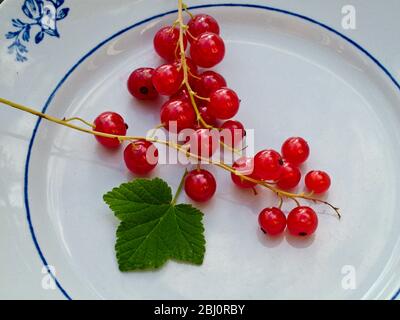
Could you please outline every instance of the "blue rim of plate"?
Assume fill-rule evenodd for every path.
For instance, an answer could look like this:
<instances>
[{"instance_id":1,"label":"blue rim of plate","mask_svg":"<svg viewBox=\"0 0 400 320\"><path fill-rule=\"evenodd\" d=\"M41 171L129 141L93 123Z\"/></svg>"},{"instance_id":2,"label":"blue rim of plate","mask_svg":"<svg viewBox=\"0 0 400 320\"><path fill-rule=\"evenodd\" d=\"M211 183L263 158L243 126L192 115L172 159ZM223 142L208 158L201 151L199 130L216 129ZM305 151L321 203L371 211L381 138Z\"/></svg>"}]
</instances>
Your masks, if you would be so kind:
<instances>
[{"instance_id":1,"label":"blue rim of plate","mask_svg":"<svg viewBox=\"0 0 400 320\"><path fill-rule=\"evenodd\" d=\"M376 64L390 79L396 87L400 90L400 85L394 77L385 66L369 52L356 42L340 32L329 26L312 18L290 11L274 7L252 4L230 3L223 3L219 4L209 4L193 6L188 9L196 9L216 7L239 7L259 9L280 13L301 19L311 23L331 32L348 42L362 52ZM43 264L55 282L57 287L67 300L72 300L72 298L63 287L51 270L37 239L30 212L28 187L29 183L29 167L32 150L36 135L43 118L39 118L34 127L30 141L25 165L24 194L27 220L34 245ZM151 21L177 12L175 9L144 19L117 32L97 45L85 55L68 71L57 85L47 100L42 110L45 114L56 93L77 67L96 51L108 42L130 30ZM390 299L393 300L400 296L400 287Z\"/></svg>"}]
</instances>

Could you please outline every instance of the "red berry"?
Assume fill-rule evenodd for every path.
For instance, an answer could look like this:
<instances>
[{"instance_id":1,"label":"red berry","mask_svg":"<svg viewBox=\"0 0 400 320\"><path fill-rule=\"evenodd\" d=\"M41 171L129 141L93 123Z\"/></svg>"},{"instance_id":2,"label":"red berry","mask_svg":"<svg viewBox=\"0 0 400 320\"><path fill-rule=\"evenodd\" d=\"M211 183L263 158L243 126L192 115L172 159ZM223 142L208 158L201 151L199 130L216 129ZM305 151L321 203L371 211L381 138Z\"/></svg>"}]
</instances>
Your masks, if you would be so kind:
<instances>
[{"instance_id":1,"label":"red berry","mask_svg":"<svg viewBox=\"0 0 400 320\"><path fill-rule=\"evenodd\" d=\"M304 206L300 207L297 207L290 212L287 219L287 226L290 233L295 236L308 236L314 233L317 228L318 224L318 218L314 210L309 207Z\"/></svg>"},{"instance_id":2,"label":"red berry","mask_svg":"<svg viewBox=\"0 0 400 320\"><path fill-rule=\"evenodd\" d=\"M144 140L138 140L133 142L127 146L124 152L124 158L127 168L132 172L136 174L143 175L148 173L155 168L158 162L158 149L151 142Z\"/></svg>"},{"instance_id":3,"label":"red berry","mask_svg":"<svg viewBox=\"0 0 400 320\"><path fill-rule=\"evenodd\" d=\"M225 122L224 122L221 127L221 141L229 146L235 146L240 143L245 135L245 132L243 124L241 122L233 120L229 120Z\"/></svg>"},{"instance_id":4,"label":"red berry","mask_svg":"<svg viewBox=\"0 0 400 320\"><path fill-rule=\"evenodd\" d=\"M254 175L254 159L252 158L246 157L242 157L235 161L232 167L242 175L250 177L250 178L257 179ZM231 176L232 180L238 187L243 188L253 188L257 184L250 181L244 179L239 175L232 173L231 172Z\"/></svg>"},{"instance_id":5,"label":"red berry","mask_svg":"<svg viewBox=\"0 0 400 320\"><path fill-rule=\"evenodd\" d=\"M201 34L197 39L192 42L190 49L190 54L195 64L201 67L208 68L213 67L222 61L224 57L225 53L225 47L224 42L220 36L214 33L207 32Z\"/></svg>"},{"instance_id":6,"label":"red berry","mask_svg":"<svg viewBox=\"0 0 400 320\"><path fill-rule=\"evenodd\" d=\"M316 194L318 194L326 192L329 188L331 184L331 180L329 176L326 172L322 171L311 171L306 175L305 180L305 184L308 189Z\"/></svg>"},{"instance_id":7,"label":"red berry","mask_svg":"<svg viewBox=\"0 0 400 320\"><path fill-rule=\"evenodd\" d=\"M139 68L132 72L128 80L127 86L129 91L132 95L138 99L143 100L152 100L158 98L158 93L154 87L152 80L152 77L154 72L154 68Z\"/></svg>"},{"instance_id":8,"label":"red berry","mask_svg":"<svg viewBox=\"0 0 400 320\"><path fill-rule=\"evenodd\" d=\"M190 97L188 92L186 86L184 86L174 94L170 96L170 100L177 100L177 99L190 101Z\"/></svg>"},{"instance_id":9,"label":"red berry","mask_svg":"<svg viewBox=\"0 0 400 320\"><path fill-rule=\"evenodd\" d=\"M282 168L281 174L277 183L277 186L282 189L287 190L291 189L297 186L299 183L301 179L301 173L299 169L291 163L285 162Z\"/></svg>"},{"instance_id":10,"label":"red berry","mask_svg":"<svg viewBox=\"0 0 400 320\"><path fill-rule=\"evenodd\" d=\"M267 208L263 209L259 215L258 219L261 230L267 234L273 236L281 234L285 230L286 226L286 217L280 208L273 207L271 208Z\"/></svg>"},{"instance_id":11,"label":"red berry","mask_svg":"<svg viewBox=\"0 0 400 320\"><path fill-rule=\"evenodd\" d=\"M309 156L310 152L310 150L308 144L303 138L299 137L293 137L288 139L287 139L282 146L282 155L285 159L287 161L295 165L298 165L305 162Z\"/></svg>"},{"instance_id":12,"label":"red berry","mask_svg":"<svg viewBox=\"0 0 400 320\"><path fill-rule=\"evenodd\" d=\"M210 100L208 106L210 113L219 119L225 119L223 120L229 119L235 116L239 110L239 106L240 102L238 97L236 93L232 90L227 88L221 88L211 93Z\"/></svg>"},{"instance_id":13,"label":"red berry","mask_svg":"<svg viewBox=\"0 0 400 320\"><path fill-rule=\"evenodd\" d=\"M217 130L201 129L197 129L193 134L189 136L186 142L189 143L189 149L190 153L191 153L204 158L210 158L216 151L219 145L218 140L219 135Z\"/></svg>"},{"instance_id":14,"label":"red berry","mask_svg":"<svg viewBox=\"0 0 400 320\"><path fill-rule=\"evenodd\" d=\"M152 79L153 84L158 93L162 95L172 95L176 93L180 88L182 84L183 80L183 76L182 71L179 71L175 64L165 64L155 69Z\"/></svg>"},{"instance_id":15,"label":"red berry","mask_svg":"<svg viewBox=\"0 0 400 320\"><path fill-rule=\"evenodd\" d=\"M192 129L196 131L200 129L204 129L204 128L199 122L195 122L195 123Z\"/></svg>"},{"instance_id":16,"label":"red berry","mask_svg":"<svg viewBox=\"0 0 400 320\"><path fill-rule=\"evenodd\" d=\"M94 130L100 132L110 134L125 136L127 131L127 126L125 123L123 118L118 113L112 112L104 112L97 117L94 122ZM99 136L95 136L95 137L99 143L108 148L116 148L120 146L120 141L116 138L108 138Z\"/></svg>"},{"instance_id":17,"label":"red berry","mask_svg":"<svg viewBox=\"0 0 400 320\"><path fill-rule=\"evenodd\" d=\"M194 39L190 36L192 36L196 38L203 33L208 32L219 34L220 30L218 23L214 18L209 15L205 14L199 14L191 18L187 25L188 25L188 32L191 34L188 37L189 42L193 42Z\"/></svg>"},{"instance_id":18,"label":"red berry","mask_svg":"<svg viewBox=\"0 0 400 320\"><path fill-rule=\"evenodd\" d=\"M179 55L179 28L174 28L170 26L167 26L162 28L156 33L153 41L155 50L159 56L165 59L170 62L174 61ZM184 37L184 44L185 50L187 45L187 40L185 35Z\"/></svg>"},{"instance_id":19,"label":"red berry","mask_svg":"<svg viewBox=\"0 0 400 320\"><path fill-rule=\"evenodd\" d=\"M203 202L207 201L215 194L216 188L216 181L213 175L209 171L201 169L197 169L188 173L185 179L185 186L184 184L185 191L188 196L195 201L199 202Z\"/></svg>"},{"instance_id":20,"label":"red berry","mask_svg":"<svg viewBox=\"0 0 400 320\"><path fill-rule=\"evenodd\" d=\"M267 180L274 181L278 180L280 176L282 171L283 161L279 153L273 150L264 150L257 153L255 157L254 163L255 167L255 175L263 180Z\"/></svg>"},{"instance_id":21,"label":"red berry","mask_svg":"<svg viewBox=\"0 0 400 320\"><path fill-rule=\"evenodd\" d=\"M161 121L164 125L166 129L171 131L171 121L175 125L178 133L182 130L188 128L193 128L194 124L196 120L196 115L190 103L186 100L170 100L165 102L161 109L160 115Z\"/></svg>"},{"instance_id":22,"label":"red berry","mask_svg":"<svg viewBox=\"0 0 400 320\"><path fill-rule=\"evenodd\" d=\"M212 126L215 127L218 125L218 121L217 120L214 116L210 114L209 109L207 105L201 105L197 107L199 108L198 109L200 113L200 114L203 119L207 124Z\"/></svg>"},{"instance_id":23,"label":"red berry","mask_svg":"<svg viewBox=\"0 0 400 320\"><path fill-rule=\"evenodd\" d=\"M191 103L191 99L186 87L187 86L182 86L180 90L171 96L170 97L171 101L173 99L177 99L186 100ZM197 106L198 105L201 103L205 103L204 102L200 100L195 97L194 98Z\"/></svg>"},{"instance_id":24,"label":"red berry","mask_svg":"<svg viewBox=\"0 0 400 320\"><path fill-rule=\"evenodd\" d=\"M199 79L197 79L195 87L196 92L199 96L207 98L210 97L211 93L223 87L226 87L227 85L226 81L223 76L213 71L205 71L199 75Z\"/></svg>"}]
</instances>

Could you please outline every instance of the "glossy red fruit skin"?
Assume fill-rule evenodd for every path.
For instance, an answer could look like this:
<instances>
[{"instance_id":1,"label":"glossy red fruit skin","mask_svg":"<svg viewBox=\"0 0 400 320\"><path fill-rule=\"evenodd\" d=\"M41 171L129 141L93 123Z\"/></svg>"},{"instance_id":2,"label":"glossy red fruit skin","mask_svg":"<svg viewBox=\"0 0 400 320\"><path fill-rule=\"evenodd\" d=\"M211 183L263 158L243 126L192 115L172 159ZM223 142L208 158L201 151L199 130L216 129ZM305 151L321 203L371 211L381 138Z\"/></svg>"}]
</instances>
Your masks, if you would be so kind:
<instances>
[{"instance_id":1,"label":"glossy red fruit skin","mask_svg":"<svg viewBox=\"0 0 400 320\"><path fill-rule=\"evenodd\" d=\"M235 161L232 167L241 174L257 180L257 178L254 174L254 159L249 157L242 157ZM248 181L244 179L240 176L233 173L231 173L231 178L235 185L239 187L244 189L248 188L252 188L256 186L257 184L250 181Z\"/></svg>"},{"instance_id":2,"label":"glossy red fruit skin","mask_svg":"<svg viewBox=\"0 0 400 320\"><path fill-rule=\"evenodd\" d=\"M195 84L195 90L198 95L202 97L207 98L215 91L219 89L228 86L224 77L218 73L210 70L209 70L200 74Z\"/></svg>"},{"instance_id":3,"label":"glossy red fruit skin","mask_svg":"<svg viewBox=\"0 0 400 320\"><path fill-rule=\"evenodd\" d=\"M170 96L176 93L180 88L182 84L183 78L182 71L179 71L175 64L164 64L155 69L152 79L153 84L155 88L159 94L164 95Z\"/></svg>"},{"instance_id":4,"label":"glossy red fruit skin","mask_svg":"<svg viewBox=\"0 0 400 320\"><path fill-rule=\"evenodd\" d=\"M210 158L215 153L219 146L218 137L219 136L215 135L219 133L215 130L212 130L201 128L195 131L192 135L188 137L187 141L190 147L189 149L190 153L191 153L204 158Z\"/></svg>"},{"instance_id":5,"label":"glossy red fruit skin","mask_svg":"<svg viewBox=\"0 0 400 320\"><path fill-rule=\"evenodd\" d=\"M152 77L154 72L154 68L138 68L132 72L129 78L127 83L128 91L136 98L140 100L153 100L158 97L158 93L155 88L152 81Z\"/></svg>"},{"instance_id":6,"label":"glossy red fruit skin","mask_svg":"<svg viewBox=\"0 0 400 320\"><path fill-rule=\"evenodd\" d=\"M167 26L160 29L155 35L153 42L155 50L158 55L169 62L173 62L179 55L179 48L178 44L179 40L179 28L172 28L171 26ZM187 40L185 35L184 38L184 46L186 50L187 44Z\"/></svg>"},{"instance_id":7,"label":"glossy red fruit skin","mask_svg":"<svg viewBox=\"0 0 400 320\"><path fill-rule=\"evenodd\" d=\"M218 122L216 118L211 114L207 105L201 105L197 107L199 111L201 116L206 123L214 127L218 126Z\"/></svg>"},{"instance_id":8,"label":"glossy red fruit skin","mask_svg":"<svg viewBox=\"0 0 400 320\"><path fill-rule=\"evenodd\" d=\"M231 118L235 116L239 109L240 101L236 93L232 90L228 88L220 88L212 93L210 96L210 100L208 104L209 109L211 114L218 119L226 120Z\"/></svg>"},{"instance_id":9,"label":"glossy red fruit skin","mask_svg":"<svg viewBox=\"0 0 400 320\"><path fill-rule=\"evenodd\" d=\"M175 100L177 99L190 101L190 97L188 92L186 86L184 86L180 89L174 94L170 96L170 100Z\"/></svg>"},{"instance_id":10,"label":"glossy red fruit skin","mask_svg":"<svg viewBox=\"0 0 400 320\"><path fill-rule=\"evenodd\" d=\"M125 163L128 169L134 174L143 175L147 174L155 168L158 162L158 149L151 142L144 140L138 140L129 144L126 148L124 152L124 157Z\"/></svg>"},{"instance_id":11,"label":"glossy red fruit skin","mask_svg":"<svg viewBox=\"0 0 400 320\"><path fill-rule=\"evenodd\" d=\"M208 32L214 33L219 35L220 31L220 28L218 23L212 16L205 14L198 14L189 20L188 24L188 30L191 35L192 36L188 35L188 39L190 43L194 41L193 37L196 38L203 33Z\"/></svg>"},{"instance_id":12,"label":"glossy red fruit skin","mask_svg":"<svg viewBox=\"0 0 400 320\"><path fill-rule=\"evenodd\" d=\"M308 158L310 153L310 149L308 143L303 138L299 137L291 137L286 140L282 146L281 151L283 156L285 160L295 165L299 165L305 162Z\"/></svg>"},{"instance_id":13,"label":"glossy red fruit skin","mask_svg":"<svg viewBox=\"0 0 400 320\"><path fill-rule=\"evenodd\" d=\"M127 131L127 126L124 121L124 119L118 113L112 112L104 112L97 117L94 122L94 130L99 132L117 135L125 136ZM95 136L96 140L105 147L111 149L118 148L121 143L117 138L108 138L97 136Z\"/></svg>"},{"instance_id":14,"label":"glossy red fruit skin","mask_svg":"<svg viewBox=\"0 0 400 320\"><path fill-rule=\"evenodd\" d=\"M178 100L170 100L164 103L161 109L160 114L161 122L167 130L171 131L170 122L175 120L178 134L182 129L193 128L196 120L196 115L189 101L177 99Z\"/></svg>"},{"instance_id":15,"label":"glossy red fruit skin","mask_svg":"<svg viewBox=\"0 0 400 320\"><path fill-rule=\"evenodd\" d=\"M209 171L202 169L197 169L188 173L185 179L184 188L187 195L193 200L199 202L205 202L212 198L216 191L216 181L213 175Z\"/></svg>"},{"instance_id":16,"label":"glossy red fruit skin","mask_svg":"<svg viewBox=\"0 0 400 320\"><path fill-rule=\"evenodd\" d=\"M213 67L222 61L225 55L225 47L223 39L218 35L214 33L207 32L200 35L197 39L192 42L190 49L190 53L191 57L195 64L201 67L205 68L209 68Z\"/></svg>"},{"instance_id":17,"label":"glossy red fruit skin","mask_svg":"<svg viewBox=\"0 0 400 320\"><path fill-rule=\"evenodd\" d=\"M259 225L262 231L271 236L275 236L281 234L285 230L287 222L284 214L281 209L274 207L268 208L263 209L259 215L258 219Z\"/></svg>"},{"instance_id":18,"label":"glossy red fruit skin","mask_svg":"<svg viewBox=\"0 0 400 320\"><path fill-rule=\"evenodd\" d=\"M282 167L282 169L281 174L277 183L277 186L281 189L285 190L289 190L297 186L299 183L301 179L301 173L297 166L294 165L286 161Z\"/></svg>"},{"instance_id":19,"label":"glossy red fruit skin","mask_svg":"<svg viewBox=\"0 0 400 320\"><path fill-rule=\"evenodd\" d=\"M239 144L243 139L245 135L245 130L243 125L241 122L234 120L228 120L223 123L220 128L221 130L221 141L229 146L235 146ZM224 131L222 130L228 130L226 131L230 132L231 137L226 139L223 135Z\"/></svg>"},{"instance_id":20,"label":"glossy red fruit skin","mask_svg":"<svg viewBox=\"0 0 400 320\"><path fill-rule=\"evenodd\" d=\"M256 154L254 159L255 173L256 176L263 180L274 181L278 180L280 176L282 171L283 161L280 154L273 150L262 150Z\"/></svg>"},{"instance_id":21,"label":"glossy red fruit skin","mask_svg":"<svg viewBox=\"0 0 400 320\"><path fill-rule=\"evenodd\" d=\"M322 171L311 171L306 175L305 180L305 184L308 189L308 190L312 191L316 194L320 194L326 192L329 188L331 184L331 180L329 176L326 172Z\"/></svg>"},{"instance_id":22,"label":"glossy red fruit skin","mask_svg":"<svg viewBox=\"0 0 400 320\"><path fill-rule=\"evenodd\" d=\"M295 207L289 214L287 220L287 227L290 233L295 236L307 236L311 235L316 231L318 224L318 219L317 215L314 210L309 207L304 206L300 207Z\"/></svg>"}]
</instances>

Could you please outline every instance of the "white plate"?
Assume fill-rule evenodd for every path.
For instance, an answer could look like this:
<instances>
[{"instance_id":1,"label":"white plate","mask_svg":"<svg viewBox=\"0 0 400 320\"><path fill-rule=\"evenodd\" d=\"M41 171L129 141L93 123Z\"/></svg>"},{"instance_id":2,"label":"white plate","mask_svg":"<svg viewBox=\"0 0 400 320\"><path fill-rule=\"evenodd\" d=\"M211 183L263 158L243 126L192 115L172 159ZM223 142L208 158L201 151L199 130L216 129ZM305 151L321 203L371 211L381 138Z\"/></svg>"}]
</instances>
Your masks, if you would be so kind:
<instances>
[{"instance_id":1,"label":"white plate","mask_svg":"<svg viewBox=\"0 0 400 320\"><path fill-rule=\"evenodd\" d=\"M262 208L274 204L274 197L263 191L257 196L236 190L225 172L212 168L218 179L218 192L211 202L200 207L205 213L207 248L204 264L200 267L170 262L158 272L119 273L114 250L116 219L102 200L102 194L130 178L121 159L121 152L112 153L103 151L92 138L46 122L38 122L27 115L1 107L0 166L0 207L3 216L1 254L13 262L2 273L1 297L144 299L257 299L295 298L328 299L395 298L400 287L399 199L400 163L400 87L391 72L365 49L339 31L297 13L261 5L262 1L254 1L255 5L206 5L192 12L208 12L219 20L227 47L227 57L216 69L225 75L229 85L239 93L242 103L238 118L255 131L256 149L267 147L278 148L285 138L295 135L306 137L312 146L312 157L303 169L320 168L331 172L333 183L328 199L341 207L343 218L339 223L325 207L317 206L321 223L314 238L298 240L286 235L277 239L268 239L257 229L256 216ZM60 38L55 37L55 25L39 44L35 44L33 32L27 45L26 62L18 62L3 49L13 41L0 38L0 95L35 107L60 117L77 115L89 119L110 108L124 115L128 121L131 134L142 134L159 122L159 107L140 104L129 96L125 84L130 71L140 66L155 66L161 63L152 50L152 37L159 27L174 20L173 4L120 0L110 5L105 2L67 1L57 9L70 8L67 16L56 24ZM13 29L10 18L28 19L21 10L22 1L7 1L0 7L1 35ZM154 173L176 188L183 168L178 165L162 165ZM43 264L49 264L57 280L56 290L50 290ZM347 288L346 281L354 274L355 288ZM32 280L16 284L19 277ZM190 201L182 194L180 201Z\"/></svg>"}]
</instances>

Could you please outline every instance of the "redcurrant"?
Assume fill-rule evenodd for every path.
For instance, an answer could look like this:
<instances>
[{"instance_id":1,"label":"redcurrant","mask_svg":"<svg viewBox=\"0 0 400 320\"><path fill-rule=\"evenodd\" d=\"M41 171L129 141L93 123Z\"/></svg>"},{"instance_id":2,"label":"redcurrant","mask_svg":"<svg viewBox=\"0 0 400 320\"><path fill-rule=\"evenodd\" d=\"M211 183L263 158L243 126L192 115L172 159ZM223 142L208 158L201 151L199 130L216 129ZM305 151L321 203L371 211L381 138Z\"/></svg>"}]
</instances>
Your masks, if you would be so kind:
<instances>
[{"instance_id":1,"label":"redcurrant","mask_svg":"<svg viewBox=\"0 0 400 320\"><path fill-rule=\"evenodd\" d=\"M188 92L186 86L183 86L181 89L174 94L170 96L171 101L172 100L176 100L177 99L190 101L190 97Z\"/></svg>"},{"instance_id":2,"label":"redcurrant","mask_svg":"<svg viewBox=\"0 0 400 320\"><path fill-rule=\"evenodd\" d=\"M273 206L272 208L266 208L262 210L258 217L259 225L262 231L267 234L273 236L281 234L285 230L286 226L286 217L282 210Z\"/></svg>"},{"instance_id":3,"label":"redcurrant","mask_svg":"<svg viewBox=\"0 0 400 320\"><path fill-rule=\"evenodd\" d=\"M238 111L240 102L238 97L236 93L232 90L228 88L220 88L212 93L210 96L210 100L208 106L210 113L216 117L216 118L225 120L234 117Z\"/></svg>"},{"instance_id":4,"label":"redcurrant","mask_svg":"<svg viewBox=\"0 0 400 320\"><path fill-rule=\"evenodd\" d=\"M188 128L193 128L196 119L196 115L189 101L185 100L181 100L177 99L178 100L170 100L165 102L161 109L160 114L161 122L165 127L166 129L171 131L171 124L173 123L176 127L178 134L182 130Z\"/></svg>"},{"instance_id":5,"label":"redcurrant","mask_svg":"<svg viewBox=\"0 0 400 320\"><path fill-rule=\"evenodd\" d=\"M205 129L201 128L196 130L193 134L188 137L187 141L189 144L189 149L190 153L191 153L204 158L210 158L216 151L219 145L218 140L219 135L217 130L213 130Z\"/></svg>"},{"instance_id":6,"label":"redcurrant","mask_svg":"<svg viewBox=\"0 0 400 320\"><path fill-rule=\"evenodd\" d=\"M158 149L151 142L144 140L138 140L133 142L127 146L124 152L124 158L127 168L132 172L136 174L143 175L148 173L153 170L156 166L158 162Z\"/></svg>"},{"instance_id":7,"label":"redcurrant","mask_svg":"<svg viewBox=\"0 0 400 320\"><path fill-rule=\"evenodd\" d=\"M191 57L196 65L206 68L210 68L215 66L223 60L225 53L225 47L224 42L220 36L214 33L207 32L201 34L197 39L192 42L190 49L190 53Z\"/></svg>"},{"instance_id":8,"label":"redcurrant","mask_svg":"<svg viewBox=\"0 0 400 320\"><path fill-rule=\"evenodd\" d=\"M308 156L309 158L310 151L308 143L302 138L300 137L294 137L287 139L282 146L282 155L285 159L287 161L293 164L294 165L299 165L307 160Z\"/></svg>"},{"instance_id":9,"label":"redcurrant","mask_svg":"<svg viewBox=\"0 0 400 320\"><path fill-rule=\"evenodd\" d=\"M125 136L127 131L127 126L125 123L123 118L118 113L112 112L104 112L97 117L94 122L94 130L100 132L110 134ZM108 148L116 148L120 146L120 141L116 138L108 138L99 136L95 136L95 137L99 143Z\"/></svg>"},{"instance_id":10,"label":"redcurrant","mask_svg":"<svg viewBox=\"0 0 400 320\"><path fill-rule=\"evenodd\" d=\"M218 122L216 118L211 114L207 105L202 105L198 106L198 109L202 118L207 124L212 126L215 127L218 125Z\"/></svg>"},{"instance_id":11,"label":"redcurrant","mask_svg":"<svg viewBox=\"0 0 400 320\"><path fill-rule=\"evenodd\" d=\"M138 99L143 100L152 100L158 97L158 93L154 87L152 80L152 77L154 72L154 68L139 68L132 72L128 80L127 86L129 91L132 95Z\"/></svg>"},{"instance_id":12,"label":"redcurrant","mask_svg":"<svg viewBox=\"0 0 400 320\"><path fill-rule=\"evenodd\" d=\"M301 173L299 168L288 162L285 162L282 168L281 174L277 183L278 187L282 189L287 190L291 189L297 186L299 183L301 179Z\"/></svg>"},{"instance_id":13,"label":"redcurrant","mask_svg":"<svg viewBox=\"0 0 400 320\"><path fill-rule=\"evenodd\" d=\"M255 157L254 163L255 169L255 175L261 179L264 180L274 181L278 180L281 174L283 165L284 164L280 154L273 150L264 150L257 153Z\"/></svg>"},{"instance_id":14,"label":"redcurrant","mask_svg":"<svg viewBox=\"0 0 400 320\"><path fill-rule=\"evenodd\" d=\"M198 14L191 18L189 22L188 23L188 31L190 34L188 37L189 42L191 42L196 38L203 33L208 32L219 34L220 30L218 23L214 18L209 15L205 14Z\"/></svg>"},{"instance_id":15,"label":"redcurrant","mask_svg":"<svg viewBox=\"0 0 400 320\"><path fill-rule=\"evenodd\" d=\"M223 76L216 72L212 71L205 71L199 75L199 79L197 79L195 86L195 90L198 95L206 98L210 97L211 93L223 87L226 87L227 85L226 81Z\"/></svg>"},{"instance_id":16,"label":"redcurrant","mask_svg":"<svg viewBox=\"0 0 400 320\"><path fill-rule=\"evenodd\" d=\"M292 210L289 214L287 220L287 226L290 233L295 236L308 236L314 233L317 228L318 224L318 218L314 210L309 207L301 206L302 207L297 207Z\"/></svg>"},{"instance_id":17,"label":"redcurrant","mask_svg":"<svg viewBox=\"0 0 400 320\"><path fill-rule=\"evenodd\" d=\"M326 172L322 171L311 171L306 175L305 180L305 184L308 189L316 194L318 194L326 192L329 188L331 184L331 180L329 176Z\"/></svg>"},{"instance_id":18,"label":"redcurrant","mask_svg":"<svg viewBox=\"0 0 400 320\"><path fill-rule=\"evenodd\" d=\"M176 93L180 88L182 84L183 80L183 75L181 70L178 70L177 66L173 64L165 64L155 69L152 79L153 84L158 93L162 95L172 95Z\"/></svg>"},{"instance_id":19,"label":"redcurrant","mask_svg":"<svg viewBox=\"0 0 400 320\"><path fill-rule=\"evenodd\" d=\"M185 191L188 196L195 201L199 202L203 202L207 201L215 194L216 190L216 181L213 175L209 171L202 169L195 169L187 174L185 181L185 186L184 184Z\"/></svg>"},{"instance_id":20,"label":"redcurrant","mask_svg":"<svg viewBox=\"0 0 400 320\"><path fill-rule=\"evenodd\" d=\"M179 38L179 28L174 28L170 26L167 26L162 28L156 33L153 41L155 50L158 54L160 56L170 62L174 61L179 55L179 44L178 46ZM184 37L184 44L185 50L187 45L187 40L185 35Z\"/></svg>"},{"instance_id":21,"label":"redcurrant","mask_svg":"<svg viewBox=\"0 0 400 320\"><path fill-rule=\"evenodd\" d=\"M245 132L243 124L241 122L233 120L229 120L225 122L224 122L221 127L221 141L229 146L235 146L240 143L243 139L245 135Z\"/></svg>"},{"instance_id":22,"label":"redcurrant","mask_svg":"<svg viewBox=\"0 0 400 320\"><path fill-rule=\"evenodd\" d=\"M254 175L254 159L249 157L242 157L235 161L232 167L239 173L242 175L255 179L257 179ZM243 188L252 188L256 186L256 183L243 179L244 178L239 175L232 173L231 172L231 176L232 180L238 187Z\"/></svg>"}]
</instances>

